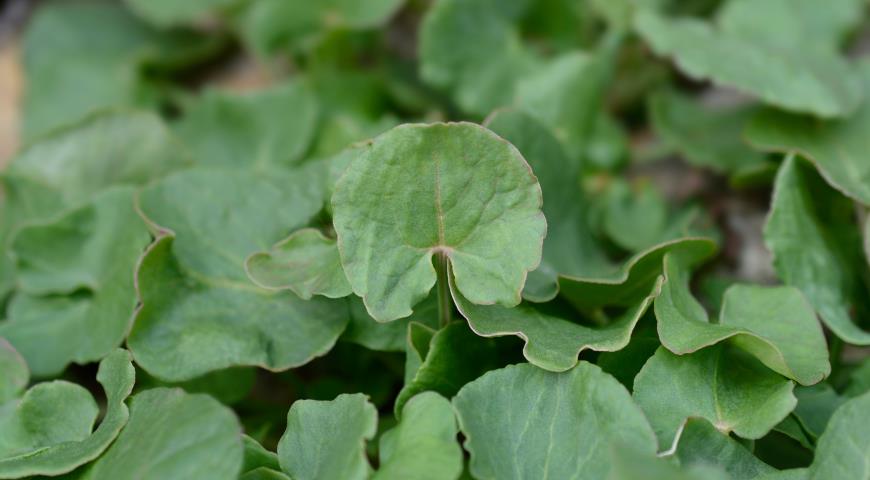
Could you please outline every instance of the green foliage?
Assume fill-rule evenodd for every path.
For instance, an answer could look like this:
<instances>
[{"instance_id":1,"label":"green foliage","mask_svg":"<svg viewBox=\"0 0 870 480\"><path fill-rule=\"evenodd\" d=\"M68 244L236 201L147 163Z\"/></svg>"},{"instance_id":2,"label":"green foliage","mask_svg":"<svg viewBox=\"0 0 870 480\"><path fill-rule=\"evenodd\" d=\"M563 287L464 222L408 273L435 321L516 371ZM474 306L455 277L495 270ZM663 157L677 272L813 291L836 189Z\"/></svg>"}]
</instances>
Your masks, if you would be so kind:
<instances>
[{"instance_id":1,"label":"green foliage","mask_svg":"<svg viewBox=\"0 0 870 480\"><path fill-rule=\"evenodd\" d=\"M870 147L870 64L865 55L869 14L864 0L318 0L88 0L72 2L22 2L32 10L19 30L4 8L2 76L19 46L24 85L19 118L4 109L16 101L0 91L0 141L20 140L0 172L0 479L57 477L84 480L586 479L787 480L870 479L870 319Z\"/></svg>"}]
</instances>

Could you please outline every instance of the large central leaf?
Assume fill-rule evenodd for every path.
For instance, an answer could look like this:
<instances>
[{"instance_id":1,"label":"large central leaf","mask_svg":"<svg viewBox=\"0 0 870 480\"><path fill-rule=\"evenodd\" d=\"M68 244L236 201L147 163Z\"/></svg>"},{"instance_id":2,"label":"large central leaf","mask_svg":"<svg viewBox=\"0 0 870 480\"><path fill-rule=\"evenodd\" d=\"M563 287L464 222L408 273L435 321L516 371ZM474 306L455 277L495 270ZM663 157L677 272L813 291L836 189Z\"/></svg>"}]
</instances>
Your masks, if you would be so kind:
<instances>
[{"instance_id":1,"label":"large central leaf","mask_svg":"<svg viewBox=\"0 0 870 480\"><path fill-rule=\"evenodd\" d=\"M354 292L363 298L369 312L378 321L390 321L410 315L412 306L424 298L437 280L431 257L436 253L444 254L449 260L459 292L472 303L511 306L518 304L527 273L539 265L546 223L543 213L541 189L528 164L513 146L483 127L468 123L409 125L398 127L371 141L350 164L337 185L332 200L335 226L343 267Z\"/></svg>"}]
</instances>

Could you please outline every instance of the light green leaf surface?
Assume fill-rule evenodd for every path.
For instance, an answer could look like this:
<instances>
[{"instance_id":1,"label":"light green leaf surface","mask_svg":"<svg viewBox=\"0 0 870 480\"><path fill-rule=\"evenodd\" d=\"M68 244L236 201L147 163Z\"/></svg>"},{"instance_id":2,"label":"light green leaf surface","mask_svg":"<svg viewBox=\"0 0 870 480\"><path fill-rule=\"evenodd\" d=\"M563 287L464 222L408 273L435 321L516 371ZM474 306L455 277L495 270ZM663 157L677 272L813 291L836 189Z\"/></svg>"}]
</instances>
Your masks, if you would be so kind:
<instances>
[{"instance_id":1,"label":"light green leaf surface","mask_svg":"<svg viewBox=\"0 0 870 480\"><path fill-rule=\"evenodd\" d=\"M0 405L19 396L28 384L29 378L29 371L28 366L25 360L6 339L0 337L0 375Z\"/></svg>"},{"instance_id":2,"label":"light green leaf surface","mask_svg":"<svg viewBox=\"0 0 870 480\"><path fill-rule=\"evenodd\" d=\"M206 478L216 480L229 480L238 478L243 462L243 447L241 427L234 413L209 396L201 394L189 394L180 389L155 388L136 394L131 401L129 422L113 444L85 473L84 479L151 480L174 478Z\"/></svg>"},{"instance_id":3,"label":"light green leaf surface","mask_svg":"<svg viewBox=\"0 0 870 480\"><path fill-rule=\"evenodd\" d=\"M783 48L794 48L796 42L800 43L801 48L817 49L829 52L835 52L839 50L847 36L859 25L865 4L860 0L830 0L824 3L813 0L730 0L724 4L717 14L718 23L722 29L734 35Z\"/></svg>"},{"instance_id":4,"label":"light green leaf surface","mask_svg":"<svg viewBox=\"0 0 870 480\"><path fill-rule=\"evenodd\" d=\"M34 221L48 218L67 208L86 201L104 189L114 185L140 185L189 163L178 144L158 117L148 113L118 112L91 116L79 123L57 131L24 148L11 162L2 177L7 201L6 225L13 226L24 220Z\"/></svg>"},{"instance_id":5,"label":"light green leaf surface","mask_svg":"<svg viewBox=\"0 0 870 480\"><path fill-rule=\"evenodd\" d=\"M133 273L139 256L151 240L145 225L133 209L133 188L117 187L104 191L83 207L71 210L52 221L24 226L13 239L11 247L17 261L19 293L13 298L7 312L8 319L0 324L0 336L6 337L27 360L33 375L42 377L58 374L71 362L82 364L101 359L121 344L128 331L136 305Z\"/></svg>"},{"instance_id":6,"label":"light green leaf surface","mask_svg":"<svg viewBox=\"0 0 870 480\"><path fill-rule=\"evenodd\" d=\"M300 162L314 139L318 123L319 107L317 99L304 83L297 81L253 92L235 93L210 90L193 102L177 125L176 130L179 136L190 148L197 163L201 165L220 166L253 166L259 168L280 165L285 166Z\"/></svg>"},{"instance_id":7,"label":"light green leaf surface","mask_svg":"<svg viewBox=\"0 0 870 480\"><path fill-rule=\"evenodd\" d=\"M243 435L244 457L244 461L242 471L246 472L260 468L266 468L274 470L280 470L279 460L277 454L266 449L259 442L247 435Z\"/></svg>"},{"instance_id":8,"label":"light green leaf surface","mask_svg":"<svg viewBox=\"0 0 870 480\"><path fill-rule=\"evenodd\" d=\"M870 205L870 163L866 159L868 140L865 134L870 123L870 101L865 100L855 112L847 118L839 120L823 121L807 116L789 114L770 109L762 111L751 120L745 132L745 137L754 147L769 151L797 153L813 162L827 182L846 195L866 205ZM870 86L870 62L865 60L856 63L861 85L866 89Z\"/></svg>"},{"instance_id":9,"label":"light green leaf surface","mask_svg":"<svg viewBox=\"0 0 870 480\"><path fill-rule=\"evenodd\" d=\"M771 209L764 231L765 243L774 256L774 266L783 282L800 289L815 308L826 325L838 336L848 342L861 345L870 345L870 331L863 330L853 322L853 311L864 312L863 306L868 292L863 279L863 265L859 231L854 224L854 209L852 202L827 186L806 162L789 156L781 166L776 179Z\"/></svg>"},{"instance_id":10,"label":"light green leaf surface","mask_svg":"<svg viewBox=\"0 0 870 480\"><path fill-rule=\"evenodd\" d=\"M797 402L793 392L794 384L766 367L751 356L730 346L717 345L686 355L675 355L663 347L659 348L638 374L634 382L634 398L645 413L657 435L660 445L667 450L674 442L688 417L704 417L723 433L733 432L744 438L757 439L765 435L793 410Z\"/></svg>"},{"instance_id":11,"label":"light green leaf surface","mask_svg":"<svg viewBox=\"0 0 870 480\"><path fill-rule=\"evenodd\" d=\"M744 128L755 109L753 106L740 106L725 108L710 108L687 96L673 91L665 90L653 94L648 98L647 108L650 115L651 124L656 134L665 144L679 152L684 159L691 164L718 172L730 174L738 173L743 169L756 167L765 161L764 155L752 149L744 143L741 137Z\"/></svg>"},{"instance_id":12,"label":"light green leaf surface","mask_svg":"<svg viewBox=\"0 0 870 480\"><path fill-rule=\"evenodd\" d=\"M634 255L618 268L604 274L584 277L562 276L559 280L561 294L581 311L591 312L606 306L619 306L628 307L632 306L649 293L663 271L663 260L668 253L672 252L692 264L699 263L713 255L717 249L715 242L707 238L694 238L690 237L670 241L657 245Z\"/></svg>"},{"instance_id":13,"label":"light green leaf surface","mask_svg":"<svg viewBox=\"0 0 870 480\"><path fill-rule=\"evenodd\" d=\"M798 401L794 414L803 428L807 432L814 438L819 438L825 430L832 415L848 398L839 395L830 384L822 383L807 387L799 387L794 390Z\"/></svg>"},{"instance_id":14,"label":"light green leaf surface","mask_svg":"<svg viewBox=\"0 0 870 480\"><path fill-rule=\"evenodd\" d=\"M749 480L761 477L776 472L774 468L761 461L740 443L728 435L721 432L709 422L700 418L689 418L682 429L676 450L675 455L682 465L686 466L699 465L716 465L725 470L732 480Z\"/></svg>"},{"instance_id":15,"label":"light green leaf surface","mask_svg":"<svg viewBox=\"0 0 870 480\"><path fill-rule=\"evenodd\" d=\"M515 83L524 75L533 72L539 61L533 53L523 45L517 23L533 3L528 0L443 0L435 3L425 16L420 28L419 52L421 77L428 83L436 87L450 91L457 104L464 110L477 115L485 115L495 109L513 103Z\"/></svg>"},{"instance_id":16,"label":"light green leaf surface","mask_svg":"<svg viewBox=\"0 0 870 480\"><path fill-rule=\"evenodd\" d=\"M309 299L314 295L322 295L329 298L337 298L350 295L352 291L342 268L338 249L335 240L324 236L318 229L307 228L295 232L285 239L274 245L269 251L255 253L246 259L245 268L251 281L264 288L276 290L291 290L302 299Z\"/></svg>"},{"instance_id":17,"label":"light green leaf surface","mask_svg":"<svg viewBox=\"0 0 870 480\"><path fill-rule=\"evenodd\" d=\"M137 68L143 56L157 41L153 33L120 5L94 2L78 3L63 2L55 4L42 5L29 23L23 41L24 51L23 62L28 84L22 107L23 113L22 135L25 141L30 141L58 127L66 125L100 109L122 106L127 107L143 103L144 85Z\"/></svg>"},{"instance_id":18,"label":"light green leaf surface","mask_svg":"<svg viewBox=\"0 0 870 480\"><path fill-rule=\"evenodd\" d=\"M855 111L864 96L860 78L843 58L831 53L804 48L798 43L790 43L788 47L756 37L747 36L727 25L716 26L704 21L690 18L668 19L646 8L638 10L634 18L634 27L657 54L670 57L683 72L697 80L710 80L717 84L734 88L758 97L765 102L790 111L809 113L822 117L843 117Z\"/></svg>"},{"instance_id":19,"label":"light green leaf surface","mask_svg":"<svg viewBox=\"0 0 870 480\"><path fill-rule=\"evenodd\" d=\"M365 455L365 443L374 437L377 427L377 412L364 394L343 394L331 401L298 400L292 405L287 415L287 428L278 445L278 455L282 469L296 480L331 479L344 479L351 480L368 478L371 468Z\"/></svg>"},{"instance_id":20,"label":"light green leaf surface","mask_svg":"<svg viewBox=\"0 0 870 480\"><path fill-rule=\"evenodd\" d=\"M659 292L661 283L659 279L653 286L651 291L635 305L630 307L622 314L604 326L591 326L578 323L576 318L571 318L559 313L551 313L530 303L524 303L514 308L475 305L465 299L457 292L453 291L453 298L458 308L476 334L486 337L515 335L526 341L522 353L529 362L543 369L556 372L569 370L577 364L579 354L585 350L602 351L615 351L627 346L635 326Z\"/></svg>"},{"instance_id":21,"label":"light green leaf surface","mask_svg":"<svg viewBox=\"0 0 870 480\"><path fill-rule=\"evenodd\" d=\"M447 398L452 398L462 386L490 370L501 367L507 363L504 358L510 346L492 339L486 339L474 334L464 322L459 321L450 323L434 333L422 348L416 348L414 336L415 332L408 331L408 355L418 355L421 363L414 368L406 368L406 382L395 401L394 409L398 418L408 400L421 392L434 391ZM416 323L411 328L421 329L421 325Z\"/></svg>"},{"instance_id":22,"label":"light green leaf surface","mask_svg":"<svg viewBox=\"0 0 870 480\"><path fill-rule=\"evenodd\" d=\"M453 410L449 401L434 392L424 392L413 397L402 408L402 420L398 425L381 436L379 446L379 468L371 478L376 479L452 480L459 478L463 468L463 452L457 440L457 428Z\"/></svg>"},{"instance_id":23,"label":"light green leaf surface","mask_svg":"<svg viewBox=\"0 0 870 480\"><path fill-rule=\"evenodd\" d=\"M107 409L98 427L92 432L93 425L99 411L96 403L90 393L82 387L61 380L38 384L30 389L20 401L0 405L0 431L4 432L0 439L0 478L17 478L35 475L57 475L68 472L98 457L116 437L127 422L129 415L125 400L131 393L135 378L135 371L128 352L117 348L100 363L96 380L104 387Z\"/></svg>"},{"instance_id":24,"label":"light green leaf surface","mask_svg":"<svg viewBox=\"0 0 870 480\"><path fill-rule=\"evenodd\" d=\"M437 252L447 256L459 291L473 303L512 306L518 304L527 273L539 265L546 221L541 210L541 190L527 163L514 147L485 128L469 123L452 124L408 125L398 127L372 140L351 163L339 181L332 199L335 227L344 270L355 293L363 298L371 315L379 321L390 321L410 315L415 304L426 296L437 280L431 257Z\"/></svg>"},{"instance_id":25,"label":"light green leaf surface","mask_svg":"<svg viewBox=\"0 0 870 480\"><path fill-rule=\"evenodd\" d=\"M559 274L571 276L589 276L611 271L613 267L593 235L587 218L588 202L580 186L580 164L576 158L569 158L555 137L538 121L529 115L518 110L506 109L496 111L486 121L487 127L513 144L529 162L544 192L543 210L548 222L547 236L544 240L542 259L538 268L530 272L522 295L527 300L539 302L552 300L558 293L559 287L558 278Z\"/></svg>"},{"instance_id":26,"label":"light green leaf surface","mask_svg":"<svg viewBox=\"0 0 870 480\"><path fill-rule=\"evenodd\" d=\"M239 0L188 0L180 2L175 0L124 0L125 4L136 14L153 25L160 27L170 27L204 20L239 3Z\"/></svg>"},{"instance_id":27,"label":"light green leaf surface","mask_svg":"<svg viewBox=\"0 0 870 480\"><path fill-rule=\"evenodd\" d=\"M656 447L655 437L643 414L622 385L592 364L582 362L572 370L558 374L542 370L529 364L521 364L490 372L463 387L453 401L461 431L466 435L465 448L471 455L470 472L476 479L595 479L606 478L611 468L610 453L613 444L623 445L644 454L653 455Z\"/></svg>"},{"instance_id":28,"label":"light green leaf surface","mask_svg":"<svg viewBox=\"0 0 870 480\"><path fill-rule=\"evenodd\" d=\"M658 323L659 338L666 348L677 355L687 354L726 340L754 355L769 368L804 385L818 383L830 373L827 347L821 326L807 301L797 289L783 286L777 287L735 285L726 290L718 323L711 322L705 310L689 291L689 273L678 257L669 255L665 259L665 283L654 307Z\"/></svg>"},{"instance_id":29,"label":"light green leaf surface","mask_svg":"<svg viewBox=\"0 0 870 480\"><path fill-rule=\"evenodd\" d=\"M613 459L613 466L607 480L732 480L725 472L711 465L691 465L687 467L681 467L675 462L668 458L658 458L654 455L644 455L625 448L614 448L612 453Z\"/></svg>"}]
</instances>

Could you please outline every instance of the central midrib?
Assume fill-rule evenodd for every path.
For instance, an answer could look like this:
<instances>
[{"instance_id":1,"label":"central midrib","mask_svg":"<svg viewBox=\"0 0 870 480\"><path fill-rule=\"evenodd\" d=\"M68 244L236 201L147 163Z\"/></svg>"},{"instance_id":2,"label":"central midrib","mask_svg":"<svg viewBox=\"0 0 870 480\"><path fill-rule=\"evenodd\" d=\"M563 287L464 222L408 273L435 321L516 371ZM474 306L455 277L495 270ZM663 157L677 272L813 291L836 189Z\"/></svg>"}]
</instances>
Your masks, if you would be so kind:
<instances>
[{"instance_id":1,"label":"central midrib","mask_svg":"<svg viewBox=\"0 0 870 480\"><path fill-rule=\"evenodd\" d=\"M442 205L441 190L440 157L437 153L433 156L435 168L434 180L435 178L435 196L436 218L438 233L438 242L436 247L445 247L444 214Z\"/></svg>"}]
</instances>

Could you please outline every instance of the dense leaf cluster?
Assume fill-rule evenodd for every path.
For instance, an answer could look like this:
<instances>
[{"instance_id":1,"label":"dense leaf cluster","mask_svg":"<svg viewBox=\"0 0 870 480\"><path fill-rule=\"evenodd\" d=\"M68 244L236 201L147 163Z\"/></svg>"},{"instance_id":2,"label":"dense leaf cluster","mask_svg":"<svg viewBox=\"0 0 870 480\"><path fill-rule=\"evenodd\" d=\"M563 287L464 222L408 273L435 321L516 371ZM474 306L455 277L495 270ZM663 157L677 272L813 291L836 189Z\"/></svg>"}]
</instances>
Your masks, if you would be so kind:
<instances>
[{"instance_id":1,"label":"dense leaf cluster","mask_svg":"<svg viewBox=\"0 0 870 480\"><path fill-rule=\"evenodd\" d=\"M3 198L0 228L0 478L171 479L870 479L870 221L870 62L862 58L869 21L864 0L712 0L704 2L607 0L132 0L114 1L40 3L24 30L23 145L2 173Z\"/></svg>"}]
</instances>

